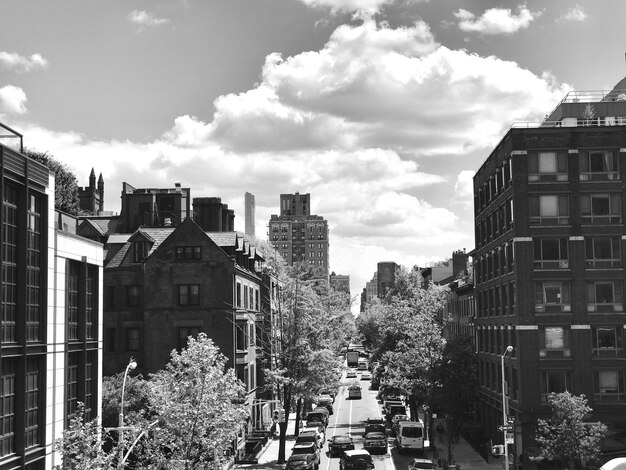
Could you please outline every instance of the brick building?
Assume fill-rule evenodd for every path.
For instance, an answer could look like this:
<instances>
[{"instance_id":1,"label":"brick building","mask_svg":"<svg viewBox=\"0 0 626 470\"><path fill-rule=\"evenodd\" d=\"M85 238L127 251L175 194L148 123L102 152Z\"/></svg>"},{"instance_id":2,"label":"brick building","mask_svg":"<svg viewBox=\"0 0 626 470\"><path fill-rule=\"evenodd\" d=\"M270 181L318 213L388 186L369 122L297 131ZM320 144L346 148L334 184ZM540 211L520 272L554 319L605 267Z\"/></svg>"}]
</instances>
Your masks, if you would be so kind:
<instances>
[{"instance_id":1,"label":"brick building","mask_svg":"<svg viewBox=\"0 0 626 470\"><path fill-rule=\"evenodd\" d=\"M280 215L272 215L269 224L269 240L287 263L291 265L295 263L304 262L318 269L321 277L328 278L329 272L329 233L327 221L321 216L310 214L310 194L280 194Z\"/></svg>"},{"instance_id":2,"label":"brick building","mask_svg":"<svg viewBox=\"0 0 626 470\"><path fill-rule=\"evenodd\" d=\"M524 125L510 128L474 177L476 247L473 253L475 280L477 345L480 388L480 417L485 430L495 443L502 443L502 433L496 432L502 418L500 359L509 344L515 348L506 356L504 379L508 385L509 414L514 420L514 445L510 446L513 462L524 468L534 468L527 454L532 447L537 418L546 416L549 411L546 400L549 393L568 390L574 394L585 394L594 410L594 417L608 426L612 435L605 440L605 450L614 446L623 448L626 435L626 357L623 342L625 323L624 298L624 253L626 234L624 222L626 167L626 94L623 83L608 93L570 93L539 126Z\"/></svg>"}]
</instances>

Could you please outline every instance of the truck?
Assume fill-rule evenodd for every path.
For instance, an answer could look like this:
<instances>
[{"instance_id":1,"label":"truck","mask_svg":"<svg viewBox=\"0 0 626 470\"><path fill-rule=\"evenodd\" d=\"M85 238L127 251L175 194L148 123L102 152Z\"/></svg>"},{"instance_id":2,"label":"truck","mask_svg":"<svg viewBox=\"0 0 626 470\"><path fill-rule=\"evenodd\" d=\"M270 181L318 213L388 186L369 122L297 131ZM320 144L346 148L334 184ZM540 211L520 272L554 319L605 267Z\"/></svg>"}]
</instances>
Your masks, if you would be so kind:
<instances>
[{"instance_id":1,"label":"truck","mask_svg":"<svg viewBox=\"0 0 626 470\"><path fill-rule=\"evenodd\" d=\"M348 351L346 355L346 358L348 367L352 368L356 368L358 367L359 357L359 352L357 351Z\"/></svg>"}]
</instances>

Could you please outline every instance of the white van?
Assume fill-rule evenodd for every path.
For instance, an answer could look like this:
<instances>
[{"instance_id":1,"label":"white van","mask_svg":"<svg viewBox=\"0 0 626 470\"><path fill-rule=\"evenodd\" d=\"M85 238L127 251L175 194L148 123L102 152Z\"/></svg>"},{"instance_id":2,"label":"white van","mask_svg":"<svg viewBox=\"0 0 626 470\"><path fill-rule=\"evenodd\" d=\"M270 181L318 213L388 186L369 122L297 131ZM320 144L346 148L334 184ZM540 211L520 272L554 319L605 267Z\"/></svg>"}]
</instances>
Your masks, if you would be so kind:
<instances>
[{"instance_id":1,"label":"white van","mask_svg":"<svg viewBox=\"0 0 626 470\"><path fill-rule=\"evenodd\" d=\"M418 421L399 421L396 436L395 443L399 453L405 450L415 450L421 453L424 451L424 423L420 420Z\"/></svg>"}]
</instances>

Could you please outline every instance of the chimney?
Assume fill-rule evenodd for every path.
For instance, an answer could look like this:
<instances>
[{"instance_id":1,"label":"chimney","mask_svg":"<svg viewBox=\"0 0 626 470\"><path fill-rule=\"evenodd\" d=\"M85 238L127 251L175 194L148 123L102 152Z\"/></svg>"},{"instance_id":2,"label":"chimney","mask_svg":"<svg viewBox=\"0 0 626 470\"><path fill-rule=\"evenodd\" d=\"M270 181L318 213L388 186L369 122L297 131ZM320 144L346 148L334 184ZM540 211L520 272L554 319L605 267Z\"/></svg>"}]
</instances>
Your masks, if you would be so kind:
<instances>
[{"instance_id":1,"label":"chimney","mask_svg":"<svg viewBox=\"0 0 626 470\"><path fill-rule=\"evenodd\" d=\"M231 232L234 231L234 227L235 213L233 209L231 209L226 211L227 215L228 222L227 231Z\"/></svg>"},{"instance_id":2,"label":"chimney","mask_svg":"<svg viewBox=\"0 0 626 470\"><path fill-rule=\"evenodd\" d=\"M222 208L222 230L220 231L230 231L229 228L228 221L229 223L228 210L228 205L223 203Z\"/></svg>"},{"instance_id":3,"label":"chimney","mask_svg":"<svg viewBox=\"0 0 626 470\"><path fill-rule=\"evenodd\" d=\"M204 231L215 232L219 232L223 231L223 205L221 202L221 198L213 197L209 198L193 198L193 210L195 215L194 220Z\"/></svg>"},{"instance_id":4,"label":"chimney","mask_svg":"<svg viewBox=\"0 0 626 470\"><path fill-rule=\"evenodd\" d=\"M175 184L175 189L176 193L181 193L181 183L178 181L177 181L173 184Z\"/></svg>"}]
</instances>

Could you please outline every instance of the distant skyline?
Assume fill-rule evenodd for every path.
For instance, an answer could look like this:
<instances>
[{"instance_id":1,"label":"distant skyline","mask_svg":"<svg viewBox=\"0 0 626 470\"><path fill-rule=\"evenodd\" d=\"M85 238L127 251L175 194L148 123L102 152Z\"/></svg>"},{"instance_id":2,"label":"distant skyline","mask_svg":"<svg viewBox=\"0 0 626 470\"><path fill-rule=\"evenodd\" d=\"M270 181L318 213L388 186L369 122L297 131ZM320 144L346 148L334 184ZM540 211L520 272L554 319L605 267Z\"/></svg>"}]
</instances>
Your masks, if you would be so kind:
<instances>
[{"instance_id":1,"label":"distant skyline","mask_svg":"<svg viewBox=\"0 0 626 470\"><path fill-rule=\"evenodd\" d=\"M122 181L137 187L173 187L175 180L190 188L192 197L218 197L236 211L235 229L245 231L244 193L255 194L256 236L265 238L270 214L279 214L280 193L311 193L311 212L328 219L330 230L330 271L351 276L351 294L357 297L382 260L421 266L451 257L453 250L474 248L472 176L514 121L541 121L570 90L609 90L625 76L626 2L618 0L496 2L484 0L114 0L103 2L27 0L2 4L3 26L0 30L0 121L22 133L26 147L50 153L73 169L81 186L87 185L92 166L105 180L105 210L119 212Z\"/></svg>"}]
</instances>

